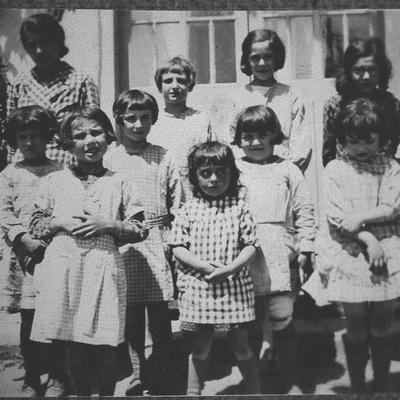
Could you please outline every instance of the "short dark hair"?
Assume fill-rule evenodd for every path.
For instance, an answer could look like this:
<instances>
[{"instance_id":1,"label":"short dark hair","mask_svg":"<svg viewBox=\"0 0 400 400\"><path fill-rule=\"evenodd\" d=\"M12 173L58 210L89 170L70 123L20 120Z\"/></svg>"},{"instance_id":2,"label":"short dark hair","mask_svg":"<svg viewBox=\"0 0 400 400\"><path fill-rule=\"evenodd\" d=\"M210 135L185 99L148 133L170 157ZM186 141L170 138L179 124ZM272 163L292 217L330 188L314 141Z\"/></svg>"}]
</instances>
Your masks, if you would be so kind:
<instances>
[{"instance_id":1,"label":"short dark hair","mask_svg":"<svg viewBox=\"0 0 400 400\"><path fill-rule=\"evenodd\" d=\"M273 139L271 144L278 145L282 143L285 138L278 118L273 110L269 107L265 105L258 105L249 107L240 112L237 118L237 120L234 139L232 143L240 147L242 132L260 132L260 133L268 131L273 133Z\"/></svg>"},{"instance_id":2,"label":"short dark hair","mask_svg":"<svg viewBox=\"0 0 400 400\"><path fill-rule=\"evenodd\" d=\"M348 138L352 138L360 140L368 140L373 132L379 135L379 144L381 148L388 142L389 136L389 129L387 123L386 116L382 108L375 103L369 100L363 98L359 98L347 104L339 113L335 121L334 129L334 133L340 144L344 146Z\"/></svg>"},{"instance_id":3,"label":"short dark hair","mask_svg":"<svg viewBox=\"0 0 400 400\"><path fill-rule=\"evenodd\" d=\"M150 110L152 114L152 124L154 125L158 118L159 110L158 105L156 100L153 96L148 93L144 91L133 89L131 89L124 92L118 96L113 105L113 114L117 124L122 126L124 125L123 118L124 113L128 110Z\"/></svg>"},{"instance_id":4,"label":"short dark hair","mask_svg":"<svg viewBox=\"0 0 400 400\"><path fill-rule=\"evenodd\" d=\"M194 146L191 150L188 157L189 173L189 180L192 186L193 195L196 197L205 197L200 188L197 176L197 170L204 165L213 165L229 167L230 169L230 182L226 194L229 196L234 197L238 196L240 186L239 177L240 174L235 162L235 158L231 149L229 146L217 141L211 141L203 143Z\"/></svg>"},{"instance_id":5,"label":"short dark hair","mask_svg":"<svg viewBox=\"0 0 400 400\"><path fill-rule=\"evenodd\" d=\"M248 76L252 75L251 67L249 61L249 56L251 52L251 47L253 43L259 42L270 41L270 46L274 54L275 60L274 66L274 70L277 71L283 68L285 62L285 58L286 54L284 45L279 37L276 32L268 29L258 29L252 31L248 33L242 44L242 54L240 67L242 72Z\"/></svg>"},{"instance_id":6,"label":"short dark hair","mask_svg":"<svg viewBox=\"0 0 400 400\"><path fill-rule=\"evenodd\" d=\"M166 64L156 70L155 77L154 77L156 85L160 93L162 90L162 76L167 73L171 72L172 73L185 73L188 83L188 88L190 93L195 85L196 71L192 63L188 60L180 56L176 56L167 62Z\"/></svg>"},{"instance_id":7,"label":"short dark hair","mask_svg":"<svg viewBox=\"0 0 400 400\"><path fill-rule=\"evenodd\" d=\"M32 105L15 109L9 117L6 122L4 130L4 136L9 145L15 149L17 146L17 132L25 131L31 129L38 129L40 132L44 142L49 143L57 131L58 125L57 120L52 111L37 105Z\"/></svg>"},{"instance_id":8,"label":"short dark hair","mask_svg":"<svg viewBox=\"0 0 400 400\"><path fill-rule=\"evenodd\" d=\"M25 20L23 22L20 29L20 39L25 49L26 47L28 34L31 33L44 35L52 39L58 44L60 52L60 58L64 57L68 53L69 49L65 45L65 34L64 30L54 17L49 14L41 13L32 15Z\"/></svg>"},{"instance_id":9,"label":"short dark hair","mask_svg":"<svg viewBox=\"0 0 400 400\"><path fill-rule=\"evenodd\" d=\"M366 40L361 39L354 42L349 45L345 52L343 62L343 67L339 72L336 81L336 89L338 93L347 97L351 97L354 93L354 86L351 74L351 70L356 63L361 58L372 56L377 64L379 72L379 78L378 85L380 89L385 90L388 88L388 83L392 74L392 65L385 53L385 46L383 41L377 37L372 37Z\"/></svg>"},{"instance_id":10,"label":"short dark hair","mask_svg":"<svg viewBox=\"0 0 400 400\"><path fill-rule=\"evenodd\" d=\"M107 144L110 144L111 142L116 140L113 127L111 122L107 115L99 108L93 106L89 106L81 109L75 110L65 115L61 123L60 130L60 140L62 145L64 149L69 150L73 148L72 142L71 129L73 122L79 119L93 120L100 124L105 131L106 135Z\"/></svg>"}]
</instances>

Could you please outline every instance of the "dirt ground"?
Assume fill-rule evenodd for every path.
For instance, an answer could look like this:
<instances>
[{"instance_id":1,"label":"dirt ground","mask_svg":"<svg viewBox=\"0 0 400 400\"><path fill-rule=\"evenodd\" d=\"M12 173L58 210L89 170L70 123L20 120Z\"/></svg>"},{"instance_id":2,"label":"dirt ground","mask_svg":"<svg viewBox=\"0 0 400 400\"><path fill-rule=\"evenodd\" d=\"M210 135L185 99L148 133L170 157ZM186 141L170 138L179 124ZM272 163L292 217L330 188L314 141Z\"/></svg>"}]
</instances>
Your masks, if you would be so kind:
<instances>
[{"instance_id":1,"label":"dirt ground","mask_svg":"<svg viewBox=\"0 0 400 400\"><path fill-rule=\"evenodd\" d=\"M301 313L295 320L296 327L298 334L298 347L297 368L300 386L304 394L313 394L320 395L349 393L349 381L341 337L344 331L344 320L340 316L318 315L311 319ZM0 310L0 397L19 397L24 375L22 360L19 354L19 314L7 314L4 310ZM235 395L243 393L242 378L223 340L218 340L215 346L209 376L202 394L206 396L223 395ZM179 391L175 394L184 394L185 380L185 364L180 335L175 328L174 353L174 360L178 363L174 368ZM265 359L262 365L261 375L262 381L262 389L265 394L279 393L278 384L278 378L274 363L270 359ZM392 392L400 392L400 353L398 345L394 350L391 367L390 388ZM127 376L118 383L115 395L123 397L131 377ZM369 361L366 376L370 386L372 379L372 367ZM400 318L396 320L396 335L400 335ZM44 382L47 376L42 376ZM400 344L400 339L395 341Z\"/></svg>"}]
</instances>

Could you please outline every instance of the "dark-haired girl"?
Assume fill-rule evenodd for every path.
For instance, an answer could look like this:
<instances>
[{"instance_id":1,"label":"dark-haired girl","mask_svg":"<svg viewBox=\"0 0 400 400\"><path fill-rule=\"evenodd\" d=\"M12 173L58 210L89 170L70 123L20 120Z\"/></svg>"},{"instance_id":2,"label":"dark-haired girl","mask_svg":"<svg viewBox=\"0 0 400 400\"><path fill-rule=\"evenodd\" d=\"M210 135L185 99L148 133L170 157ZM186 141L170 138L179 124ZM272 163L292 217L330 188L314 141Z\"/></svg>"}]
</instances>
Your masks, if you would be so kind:
<instances>
[{"instance_id":1,"label":"dark-haired girl","mask_svg":"<svg viewBox=\"0 0 400 400\"><path fill-rule=\"evenodd\" d=\"M7 141L12 148L18 148L23 156L23 160L5 168L0 175L0 223L8 249L5 253L2 263L7 264L5 270L9 271L5 293L10 299L7 306L9 312L20 312L21 318L21 327L20 331L21 349L24 360L25 376L21 394L25 397L35 397L42 394L40 376L45 371L43 354L46 350L49 354L55 347L44 346L29 340L35 309L35 301L36 291L34 285L34 272L36 264L41 262L46 246L46 242L32 237L29 231L29 223L34 207L34 202L38 186L45 177L52 172L61 170L63 166L46 158L46 144L50 142L57 128L57 121L52 112L39 106L27 106L14 111L9 118L5 126L5 136ZM59 392L48 390L48 396L56 396L64 394L62 387L62 367L58 372L48 364L50 379L54 385L56 379ZM61 365L63 360L58 360Z\"/></svg>"},{"instance_id":2,"label":"dark-haired girl","mask_svg":"<svg viewBox=\"0 0 400 400\"><path fill-rule=\"evenodd\" d=\"M392 332L396 300L400 294L400 167L392 158L381 154L380 150L386 145L390 134L383 111L380 107L366 99L359 99L350 103L340 111L336 123L335 134L345 153L337 159L330 162L325 170L327 205L326 209L330 236L332 241L321 247L318 251L319 256L317 265L324 278L328 300L343 302L346 324L346 334L343 338L345 346L347 364L353 392L366 392L365 371L370 352L374 374L373 392L384 392L388 390L388 380L392 351Z\"/></svg>"},{"instance_id":3,"label":"dark-haired girl","mask_svg":"<svg viewBox=\"0 0 400 400\"><path fill-rule=\"evenodd\" d=\"M389 130L389 136L387 144L381 149L384 153L400 160L400 154L396 154L400 139L400 102L393 94L387 91L392 72L392 65L385 53L384 43L378 38L374 37L369 39L356 41L348 47L344 55L343 67L336 80L336 86L337 94L327 101L324 108L323 166L327 166L328 162L343 154L343 149L334 134L334 126L337 115L348 103L358 98L366 98L378 104L385 112Z\"/></svg>"},{"instance_id":4,"label":"dark-haired girl","mask_svg":"<svg viewBox=\"0 0 400 400\"><path fill-rule=\"evenodd\" d=\"M274 154L274 146L279 144L284 138L279 120L272 109L264 105L248 107L239 114L234 141L243 151L245 155L236 162L241 173L241 182L246 186L251 211L257 224L257 232L261 249L250 264L256 295L256 325L252 331L252 341L257 357L259 356L263 339L262 330L265 319L273 331L272 345L279 359L284 393L295 394L301 393L296 381L296 337L292 318L295 293L300 287L292 284L299 275L299 268L303 268L313 258L315 230L313 206L310 199L308 186L300 170L292 163Z\"/></svg>"},{"instance_id":5,"label":"dark-haired girl","mask_svg":"<svg viewBox=\"0 0 400 400\"><path fill-rule=\"evenodd\" d=\"M61 59L69 52L65 44L65 34L61 25L49 14L33 14L22 23L20 30L20 38L24 48L35 64L34 68L17 76L10 88L7 101L7 112L9 116L14 109L29 105L39 105L52 111L60 123L65 113L87 106L99 106L99 99L97 87L92 79L81 72L76 70ZM54 159L67 166L74 164L73 159L68 151L63 150L57 135L48 145L46 154L49 159ZM19 161L21 157L18 151L15 155L13 150L9 154L9 162Z\"/></svg>"},{"instance_id":6,"label":"dark-haired girl","mask_svg":"<svg viewBox=\"0 0 400 400\"><path fill-rule=\"evenodd\" d=\"M149 232L143 221L143 210L138 199L138 190L125 176L107 170L103 165L103 158L108 146L114 139L112 124L104 112L97 108L83 108L65 116L60 129L60 137L65 148L71 150L76 158L78 165L71 170L66 169L50 174L43 179L37 195L31 226L32 234L39 239L51 239L43 261L36 269L37 297L36 310L30 339L41 342L64 341L66 348L66 363L74 391L77 396L88 396L92 394L89 369L87 364L89 351L95 351L99 376L99 396L110 396L114 394L117 377L117 345L124 340L126 301L126 280L124 266L117 246L144 240Z\"/></svg>"},{"instance_id":7,"label":"dark-haired girl","mask_svg":"<svg viewBox=\"0 0 400 400\"><path fill-rule=\"evenodd\" d=\"M248 393L260 393L260 385L257 361L253 354L248 340L247 331L248 323L255 319L253 286L247 265L256 252L257 241L254 222L243 199L239 194L239 172L235 164L233 153L229 147L218 142L208 142L195 147L189 156L189 178L193 188L193 199L186 203L178 212L172 228L170 245L182 271L186 276L185 289L180 298L180 311L181 329L192 339L192 348L189 366L187 395L200 395L206 378L209 365L209 356L214 334L218 332L224 332L235 356L244 379Z\"/></svg>"},{"instance_id":8,"label":"dark-haired girl","mask_svg":"<svg viewBox=\"0 0 400 400\"><path fill-rule=\"evenodd\" d=\"M304 172L309 163L311 154L310 139L311 130L310 119L304 96L290 86L277 82L274 74L285 66L285 47L276 32L266 29L257 29L249 33L242 44L241 71L252 79L250 83L234 93L233 97L235 118L230 131L234 136L237 114L246 108L255 105L265 105L273 109L279 118L284 136L282 143L276 146L274 151L278 155L293 162Z\"/></svg>"}]
</instances>

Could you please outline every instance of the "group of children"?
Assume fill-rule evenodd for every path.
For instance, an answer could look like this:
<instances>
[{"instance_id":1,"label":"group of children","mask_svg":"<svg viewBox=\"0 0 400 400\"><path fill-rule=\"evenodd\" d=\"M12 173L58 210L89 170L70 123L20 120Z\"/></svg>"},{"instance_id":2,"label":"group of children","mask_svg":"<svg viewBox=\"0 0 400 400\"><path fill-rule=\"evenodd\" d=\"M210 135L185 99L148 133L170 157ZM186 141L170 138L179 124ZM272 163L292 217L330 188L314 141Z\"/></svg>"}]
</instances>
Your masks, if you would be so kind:
<instances>
[{"instance_id":1,"label":"group of children","mask_svg":"<svg viewBox=\"0 0 400 400\"><path fill-rule=\"evenodd\" d=\"M156 82L166 104L162 119L170 119L171 129L161 125L157 102L150 94L137 90L123 92L114 103L113 113L121 135L121 146L109 146L115 139L111 122L102 110L90 107L69 113L63 120L58 132L61 144L75 156L77 166L65 170L46 157L46 147L57 127L52 113L38 106L19 107L8 119L5 134L9 144L18 147L24 159L1 172L1 224L12 252L10 267L24 271L21 304L21 341L26 372L25 384L34 396L39 393L41 371L37 366L39 346L49 342L56 350L46 350L52 360L63 358L54 353L65 350L65 363L75 395L92 395L90 373L86 364L93 348L99 377L99 396L113 395L117 381L118 361L117 345L125 340L130 343L132 361L138 360L139 369L127 395L138 394L138 383L148 387L150 394L169 394L172 338L168 304L173 297L175 280L178 293L181 330L190 342L187 395L201 395L209 366L211 347L216 334L225 336L235 356L248 393L261 394L259 359L270 339L281 364L283 393L298 394L295 366L296 342L292 318L295 295L299 288L299 270L314 259L315 228L312 203L306 181L297 165L274 154L274 148L285 139L277 114L267 105L253 105L242 110L236 119L232 146L211 139L207 123L203 124L199 135L192 136L192 129L203 116L186 106L187 93L193 88L195 76L191 64L177 57L156 73ZM387 140L385 117L374 103L361 99L348 105L338 117L337 134L347 154L327 167L327 212L331 238L329 245L318 250L321 276L332 301L343 301L347 325L346 354L352 386L355 391L365 391L364 373L370 347L375 376L375 391L386 391L390 363L390 334L393 323L395 300L400 294L399 269L399 226L400 189L398 183L400 168L396 162L378 153ZM152 365L147 365L145 354L146 311L153 344ZM53 378L61 381L63 372L55 364ZM265 323L272 325L272 338L266 335ZM240 156L235 157L231 147L241 148ZM169 131L183 126L181 136Z\"/></svg>"}]
</instances>

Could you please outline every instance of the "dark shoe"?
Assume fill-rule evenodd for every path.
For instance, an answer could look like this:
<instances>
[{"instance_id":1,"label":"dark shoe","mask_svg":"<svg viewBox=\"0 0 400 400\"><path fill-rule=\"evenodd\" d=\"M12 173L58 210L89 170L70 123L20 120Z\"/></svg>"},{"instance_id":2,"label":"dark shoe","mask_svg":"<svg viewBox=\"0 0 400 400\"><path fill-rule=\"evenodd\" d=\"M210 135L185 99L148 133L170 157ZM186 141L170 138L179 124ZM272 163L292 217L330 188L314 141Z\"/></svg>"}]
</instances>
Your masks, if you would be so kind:
<instances>
[{"instance_id":1,"label":"dark shoe","mask_svg":"<svg viewBox=\"0 0 400 400\"><path fill-rule=\"evenodd\" d=\"M66 395L66 391L65 384L59 380L57 379L51 379L48 381L47 388L45 393L45 397L61 397Z\"/></svg>"},{"instance_id":2,"label":"dark shoe","mask_svg":"<svg viewBox=\"0 0 400 400\"><path fill-rule=\"evenodd\" d=\"M142 382L138 379L134 379L130 384L125 394L127 396L143 396L144 386L143 388Z\"/></svg>"},{"instance_id":3,"label":"dark shoe","mask_svg":"<svg viewBox=\"0 0 400 400\"><path fill-rule=\"evenodd\" d=\"M366 393L365 376L365 371L366 367L369 357L369 351L367 340L349 340L345 334L342 337L344 345L348 371L350 379L352 392L355 393Z\"/></svg>"},{"instance_id":4,"label":"dark shoe","mask_svg":"<svg viewBox=\"0 0 400 400\"><path fill-rule=\"evenodd\" d=\"M24 383L21 389L21 393L20 391L21 396L19 397L37 397L38 395L37 391L33 388L32 387L25 384Z\"/></svg>"},{"instance_id":5,"label":"dark shoe","mask_svg":"<svg viewBox=\"0 0 400 400\"><path fill-rule=\"evenodd\" d=\"M374 393L388 392L388 384L391 361L392 351L392 335L384 337L376 338L370 338L370 342L372 363L374 375L373 390Z\"/></svg>"}]
</instances>

